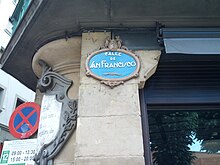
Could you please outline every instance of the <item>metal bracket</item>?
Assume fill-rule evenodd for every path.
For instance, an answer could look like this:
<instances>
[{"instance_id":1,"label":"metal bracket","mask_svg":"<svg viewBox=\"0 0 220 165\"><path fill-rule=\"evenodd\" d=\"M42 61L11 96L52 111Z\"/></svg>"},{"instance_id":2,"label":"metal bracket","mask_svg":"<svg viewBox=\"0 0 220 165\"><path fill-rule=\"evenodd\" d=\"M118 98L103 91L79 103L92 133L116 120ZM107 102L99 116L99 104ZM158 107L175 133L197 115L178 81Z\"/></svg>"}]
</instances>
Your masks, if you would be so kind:
<instances>
[{"instance_id":1,"label":"metal bracket","mask_svg":"<svg viewBox=\"0 0 220 165\"><path fill-rule=\"evenodd\" d=\"M52 68L48 66L48 65L45 61L41 60L39 60L39 65L43 68L42 77L39 79L37 88L42 92L43 92L48 95L56 95L57 102L58 101L62 103L62 107L60 119L60 128L58 133L57 134L55 139L48 144L45 144L35 156L34 158L35 164L40 165L53 165L53 158L57 155L64 145L65 143L72 134L76 128L77 116L77 100L70 100L67 95L68 90L73 83L72 82L72 81L52 71Z\"/></svg>"},{"instance_id":2,"label":"metal bracket","mask_svg":"<svg viewBox=\"0 0 220 165\"><path fill-rule=\"evenodd\" d=\"M160 46L163 47L164 47L163 34L163 30L161 29L165 27L165 25L160 24L162 23L156 22L156 26L157 40Z\"/></svg>"}]
</instances>

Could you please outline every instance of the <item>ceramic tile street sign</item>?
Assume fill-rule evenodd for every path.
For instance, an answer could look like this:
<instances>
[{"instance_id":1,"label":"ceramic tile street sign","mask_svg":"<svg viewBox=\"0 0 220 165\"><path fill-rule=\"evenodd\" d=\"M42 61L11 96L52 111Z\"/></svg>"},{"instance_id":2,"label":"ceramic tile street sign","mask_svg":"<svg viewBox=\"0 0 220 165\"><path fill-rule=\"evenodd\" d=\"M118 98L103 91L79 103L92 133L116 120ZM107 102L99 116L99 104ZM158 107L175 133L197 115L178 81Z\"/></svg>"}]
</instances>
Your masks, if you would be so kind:
<instances>
[{"instance_id":1,"label":"ceramic tile street sign","mask_svg":"<svg viewBox=\"0 0 220 165\"><path fill-rule=\"evenodd\" d=\"M140 64L138 56L131 52L125 47L121 46L121 41L118 37L114 40L107 40L103 49L96 51L89 55L86 61L86 72L87 76L91 76L95 78L96 79L101 80L101 83L108 85L113 88L113 87L123 83L128 80L137 77L140 69Z\"/></svg>"}]
</instances>

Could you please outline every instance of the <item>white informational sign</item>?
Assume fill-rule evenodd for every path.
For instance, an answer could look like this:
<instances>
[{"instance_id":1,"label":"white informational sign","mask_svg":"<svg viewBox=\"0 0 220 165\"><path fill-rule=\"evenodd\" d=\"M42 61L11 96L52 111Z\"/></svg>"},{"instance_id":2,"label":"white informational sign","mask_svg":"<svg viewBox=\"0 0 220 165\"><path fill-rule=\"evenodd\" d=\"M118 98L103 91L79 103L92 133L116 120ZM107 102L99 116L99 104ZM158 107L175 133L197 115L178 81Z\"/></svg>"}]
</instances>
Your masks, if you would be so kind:
<instances>
[{"instance_id":1,"label":"white informational sign","mask_svg":"<svg viewBox=\"0 0 220 165\"><path fill-rule=\"evenodd\" d=\"M57 134L59 130L60 122L60 118L62 106L62 103L58 102L55 95L44 95L43 98L41 106L40 120L39 124L37 142L37 153L41 149L44 144L48 144L49 143L55 139Z\"/></svg>"},{"instance_id":2,"label":"white informational sign","mask_svg":"<svg viewBox=\"0 0 220 165\"><path fill-rule=\"evenodd\" d=\"M33 160L35 153L36 155L37 139L24 139L26 140L21 140L5 141L4 143L0 161L0 165L34 165L34 161Z\"/></svg>"}]
</instances>

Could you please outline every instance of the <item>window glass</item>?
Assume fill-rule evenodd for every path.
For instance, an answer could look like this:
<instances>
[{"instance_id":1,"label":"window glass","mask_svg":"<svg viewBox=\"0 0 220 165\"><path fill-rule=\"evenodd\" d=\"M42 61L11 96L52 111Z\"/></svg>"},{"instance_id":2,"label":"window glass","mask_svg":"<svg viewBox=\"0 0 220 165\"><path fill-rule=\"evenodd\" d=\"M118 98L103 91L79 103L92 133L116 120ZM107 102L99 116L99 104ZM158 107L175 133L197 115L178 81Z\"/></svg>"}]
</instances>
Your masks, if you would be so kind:
<instances>
[{"instance_id":1,"label":"window glass","mask_svg":"<svg viewBox=\"0 0 220 165\"><path fill-rule=\"evenodd\" d=\"M12 2L16 5L18 1L19 0L12 0Z\"/></svg>"},{"instance_id":2,"label":"window glass","mask_svg":"<svg viewBox=\"0 0 220 165\"><path fill-rule=\"evenodd\" d=\"M0 87L0 109L2 109L4 98L4 89Z\"/></svg>"},{"instance_id":3,"label":"window glass","mask_svg":"<svg viewBox=\"0 0 220 165\"><path fill-rule=\"evenodd\" d=\"M16 104L16 108L20 105L24 103L24 101L19 98L17 98Z\"/></svg>"},{"instance_id":4,"label":"window glass","mask_svg":"<svg viewBox=\"0 0 220 165\"><path fill-rule=\"evenodd\" d=\"M187 109L179 111L177 105L176 107L177 110L168 111L169 107L176 105L164 105L162 109L167 109L165 110L158 111L153 110L155 106L148 106L149 114L149 125L150 141L152 157L155 165L190 165L194 163L197 165L219 165L220 159L220 115L219 110L211 110L194 111Z\"/></svg>"}]
</instances>

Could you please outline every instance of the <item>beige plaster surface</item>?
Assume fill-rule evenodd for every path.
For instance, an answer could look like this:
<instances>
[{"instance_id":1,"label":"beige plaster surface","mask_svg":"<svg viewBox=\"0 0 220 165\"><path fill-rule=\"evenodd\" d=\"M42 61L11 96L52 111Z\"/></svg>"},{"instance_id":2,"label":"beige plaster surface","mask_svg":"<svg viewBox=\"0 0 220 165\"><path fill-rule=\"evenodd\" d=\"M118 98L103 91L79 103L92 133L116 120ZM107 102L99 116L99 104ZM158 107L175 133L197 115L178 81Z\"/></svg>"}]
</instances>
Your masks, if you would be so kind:
<instances>
[{"instance_id":1,"label":"beige plaster surface","mask_svg":"<svg viewBox=\"0 0 220 165\"><path fill-rule=\"evenodd\" d=\"M140 50L135 52L139 57L141 63L141 67L139 77L133 79L125 82L125 83L112 89L91 77L86 77L85 62L88 54L89 54L103 46L104 41L111 35L109 32L97 32L93 33L83 33L82 37L76 37L66 40L58 40L47 44L38 50L33 59L33 68L36 75L40 77L42 71L38 63L39 58L45 61L52 67L52 69L56 72L64 76L69 79L73 80L74 84L70 89L68 95L71 99L79 98L77 126L76 132L73 134L59 154L55 157L54 164L57 165L73 165L71 164L82 165L144 165L142 131L138 89L143 88L146 80L155 72L160 55L160 51L150 51ZM36 99L40 102L40 97Z\"/></svg>"},{"instance_id":2,"label":"beige plaster surface","mask_svg":"<svg viewBox=\"0 0 220 165\"><path fill-rule=\"evenodd\" d=\"M59 73L67 74L71 72L79 72L80 65L80 61L81 55L80 57L81 51L81 37L72 37L74 38L56 40L49 43L41 47L35 54L32 63L32 67L35 74L39 77L41 76L42 70L42 69L38 63L39 59L43 60L48 63L48 65L52 67L53 70Z\"/></svg>"},{"instance_id":3,"label":"beige plaster surface","mask_svg":"<svg viewBox=\"0 0 220 165\"><path fill-rule=\"evenodd\" d=\"M75 144L75 140L76 136L75 132L74 132L64 146L60 153L55 157L54 162L55 165L66 165L73 164L75 155L75 148L76 148Z\"/></svg>"},{"instance_id":4,"label":"beige plaster surface","mask_svg":"<svg viewBox=\"0 0 220 165\"><path fill-rule=\"evenodd\" d=\"M112 89L105 85L99 83L95 85L94 84L88 85L81 84L80 88L79 99L80 97L79 106L79 110L78 115L79 117L92 116L101 116L132 115L140 115L140 107L138 97L137 99L138 93L138 86L135 84L128 84L119 86ZM89 104L89 108L87 110L87 108Z\"/></svg>"},{"instance_id":5,"label":"beige plaster surface","mask_svg":"<svg viewBox=\"0 0 220 165\"><path fill-rule=\"evenodd\" d=\"M141 121L140 116L132 115L124 115L122 116L111 116L105 117L107 116L97 117L79 117L78 122L76 140L77 138L76 153L75 157L102 157L109 156L107 157L114 156L143 156L142 132L141 127Z\"/></svg>"},{"instance_id":6,"label":"beige plaster surface","mask_svg":"<svg viewBox=\"0 0 220 165\"><path fill-rule=\"evenodd\" d=\"M144 161L143 157L139 156L129 156L121 157L123 156L118 156L116 157L90 157L78 158L75 163L75 165L143 165L144 163Z\"/></svg>"},{"instance_id":7,"label":"beige plaster surface","mask_svg":"<svg viewBox=\"0 0 220 165\"><path fill-rule=\"evenodd\" d=\"M140 113L139 96L138 89L143 88L145 80L147 80L155 71L159 59L160 53L159 51L140 51L134 52L139 55L141 66L139 77L131 80L127 81L122 85L117 86L112 89L99 81L91 77L86 76L85 63L89 54L103 46L104 42L111 33L98 33L84 33L82 37L82 51L80 75L79 102L78 112L79 116L77 121L78 123L76 133L76 143L75 164L80 165L88 164L89 165L103 164L116 165L131 164L144 165L144 157L141 120Z\"/></svg>"},{"instance_id":8,"label":"beige plaster surface","mask_svg":"<svg viewBox=\"0 0 220 165\"><path fill-rule=\"evenodd\" d=\"M90 54L95 51L100 49L103 45L106 39L111 36L111 33L109 32L104 32L106 33L100 32L92 33L92 32L90 33L83 33L82 40L82 44L81 59L80 76L80 83L83 84L89 84L87 85L95 84L99 84L100 81L97 80L93 78L89 77L86 76L86 60L89 54Z\"/></svg>"},{"instance_id":9,"label":"beige plaster surface","mask_svg":"<svg viewBox=\"0 0 220 165\"><path fill-rule=\"evenodd\" d=\"M157 50L150 50L152 51L146 50L137 50L139 51L135 51L135 55L136 53L139 57L141 64L141 68L139 74L139 78L138 76L137 81L139 88L140 89L144 88L145 83L155 72L157 67L161 52Z\"/></svg>"}]
</instances>

